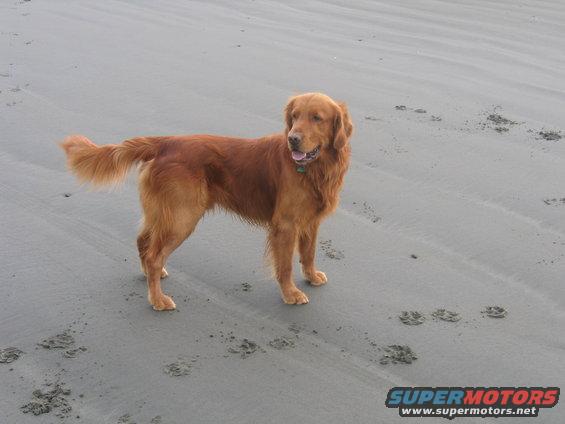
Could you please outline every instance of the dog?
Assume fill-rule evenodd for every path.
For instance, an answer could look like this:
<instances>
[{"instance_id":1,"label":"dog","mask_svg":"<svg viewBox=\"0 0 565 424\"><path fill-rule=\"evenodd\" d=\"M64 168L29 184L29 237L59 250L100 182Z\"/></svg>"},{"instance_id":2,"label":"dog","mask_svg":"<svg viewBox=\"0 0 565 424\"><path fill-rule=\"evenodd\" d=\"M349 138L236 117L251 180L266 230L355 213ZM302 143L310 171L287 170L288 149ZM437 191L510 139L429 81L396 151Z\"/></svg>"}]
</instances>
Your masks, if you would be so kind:
<instances>
[{"instance_id":1,"label":"dog","mask_svg":"<svg viewBox=\"0 0 565 424\"><path fill-rule=\"evenodd\" d=\"M99 186L115 184L124 179L132 166L140 162L139 187L143 219L137 243L142 270L147 277L149 302L155 310L173 310L176 306L172 298L162 293L160 280L168 275L165 266L168 257L192 233L201 217L208 211L218 207L238 215L249 223L265 227L268 233L267 247L284 302L288 304L306 304L310 299L293 283L292 266L294 251L298 249L303 275L314 287L327 283L326 275L317 269L314 263L318 229L321 221L336 209L350 158L350 139L353 127L347 106L321 93L307 93L291 97L284 110L285 132L254 139L249 139L210 135L161 136L132 138L116 145L96 145L82 135L69 136L60 144L66 153L68 166L81 182Z\"/></svg>"}]
</instances>

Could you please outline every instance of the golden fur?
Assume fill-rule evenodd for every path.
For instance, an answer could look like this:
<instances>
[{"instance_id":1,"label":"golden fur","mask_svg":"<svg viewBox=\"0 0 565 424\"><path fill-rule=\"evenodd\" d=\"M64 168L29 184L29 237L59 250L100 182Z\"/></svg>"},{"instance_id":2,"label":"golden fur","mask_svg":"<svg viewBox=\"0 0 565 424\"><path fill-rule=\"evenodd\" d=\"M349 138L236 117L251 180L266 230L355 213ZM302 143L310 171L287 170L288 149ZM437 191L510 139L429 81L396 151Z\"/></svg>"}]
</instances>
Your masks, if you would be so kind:
<instances>
[{"instance_id":1,"label":"golden fur","mask_svg":"<svg viewBox=\"0 0 565 424\"><path fill-rule=\"evenodd\" d=\"M268 232L268 247L284 302L291 304L308 303L308 297L295 286L292 277L292 257L298 247L304 276L313 286L327 283L326 275L314 266L317 233L320 222L337 207L339 194L349 162L352 125L346 106L320 93L308 93L291 98L285 109L286 130L282 133L255 139L247 139L207 135L199 135L133 138L117 145L97 146L85 137L78 135L68 137L61 144L67 155L69 167L79 180L98 186L116 183L123 179L133 164L140 163L139 187L144 219L137 241L141 265L148 279L148 299L155 310L175 309L174 301L161 291L160 279L167 275L164 266L169 255L190 235L205 212L217 206L231 211L251 223L264 226Z\"/></svg>"}]
</instances>

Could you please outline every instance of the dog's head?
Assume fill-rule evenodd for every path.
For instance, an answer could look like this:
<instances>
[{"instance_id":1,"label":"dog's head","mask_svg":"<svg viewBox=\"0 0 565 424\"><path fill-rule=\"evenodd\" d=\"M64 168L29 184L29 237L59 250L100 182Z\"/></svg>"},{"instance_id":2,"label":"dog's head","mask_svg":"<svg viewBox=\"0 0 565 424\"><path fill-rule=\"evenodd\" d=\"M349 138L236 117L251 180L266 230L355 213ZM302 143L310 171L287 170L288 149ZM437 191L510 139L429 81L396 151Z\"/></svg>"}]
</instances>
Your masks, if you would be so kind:
<instances>
[{"instance_id":1,"label":"dog's head","mask_svg":"<svg viewBox=\"0 0 565 424\"><path fill-rule=\"evenodd\" d=\"M293 160L300 165L304 165L317 159L331 150L338 151L345 147L352 133L353 127L346 105L335 101L322 93L309 93L291 97L285 109L286 131L288 146Z\"/></svg>"}]
</instances>

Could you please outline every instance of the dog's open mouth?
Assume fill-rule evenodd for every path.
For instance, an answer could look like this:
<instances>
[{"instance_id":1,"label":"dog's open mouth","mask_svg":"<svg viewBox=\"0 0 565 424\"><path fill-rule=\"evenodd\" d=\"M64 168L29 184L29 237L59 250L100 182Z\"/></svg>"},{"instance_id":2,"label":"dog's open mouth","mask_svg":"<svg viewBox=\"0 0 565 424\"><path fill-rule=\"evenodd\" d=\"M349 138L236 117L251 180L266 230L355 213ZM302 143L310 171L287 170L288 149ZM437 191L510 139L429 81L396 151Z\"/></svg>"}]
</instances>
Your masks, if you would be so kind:
<instances>
[{"instance_id":1,"label":"dog's open mouth","mask_svg":"<svg viewBox=\"0 0 565 424\"><path fill-rule=\"evenodd\" d=\"M319 146L309 152L305 153L301 151L297 150L292 150L291 152L292 158L296 163L300 165L304 165L310 162L318 157L320 153L320 146Z\"/></svg>"}]
</instances>

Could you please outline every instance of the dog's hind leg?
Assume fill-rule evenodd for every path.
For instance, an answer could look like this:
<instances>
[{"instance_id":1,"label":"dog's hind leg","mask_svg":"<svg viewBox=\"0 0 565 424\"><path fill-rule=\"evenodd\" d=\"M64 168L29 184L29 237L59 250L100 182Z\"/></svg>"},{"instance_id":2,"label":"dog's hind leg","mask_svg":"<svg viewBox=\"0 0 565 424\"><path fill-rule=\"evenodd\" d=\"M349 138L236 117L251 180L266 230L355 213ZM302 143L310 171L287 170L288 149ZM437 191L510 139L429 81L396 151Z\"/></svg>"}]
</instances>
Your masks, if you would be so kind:
<instances>
[{"instance_id":1,"label":"dog's hind leg","mask_svg":"<svg viewBox=\"0 0 565 424\"><path fill-rule=\"evenodd\" d=\"M143 227L138 238L138 246L142 267L146 271L148 286L148 300L155 310L168 310L175 309L175 304L171 298L162 292L160 281L165 273L164 266L169 256L194 230L198 222L206 210L208 193L204 182L189 175L181 175L173 172L179 169L172 168L171 174L162 171L159 175L167 184L154 179L149 171L141 173L140 186L141 201L144 212L144 218Z\"/></svg>"},{"instance_id":2,"label":"dog's hind leg","mask_svg":"<svg viewBox=\"0 0 565 424\"><path fill-rule=\"evenodd\" d=\"M141 270L146 277L147 275L145 264L145 259L149 245L150 236L150 232L144 224L138 236L137 241L137 245L139 254ZM168 273L163 265L161 272L161 279L168 277Z\"/></svg>"},{"instance_id":3,"label":"dog's hind leg","mask_svg":"<svg viewBox=\"0 0 565 424\"><path fill-rule=\"evenodd\" d=\"M172 298L164 294L162 291L160 282L166 261L169 256L193 231L204 212L204 209L192 208L177 208L172 211L164 211L166 215L166 220L161 216L154 221L149 232L149 236L143 262L147 273L148 289L148 300L155 310L168 310L175 309L176 306Z\"/></svg>"}]
</instances>

